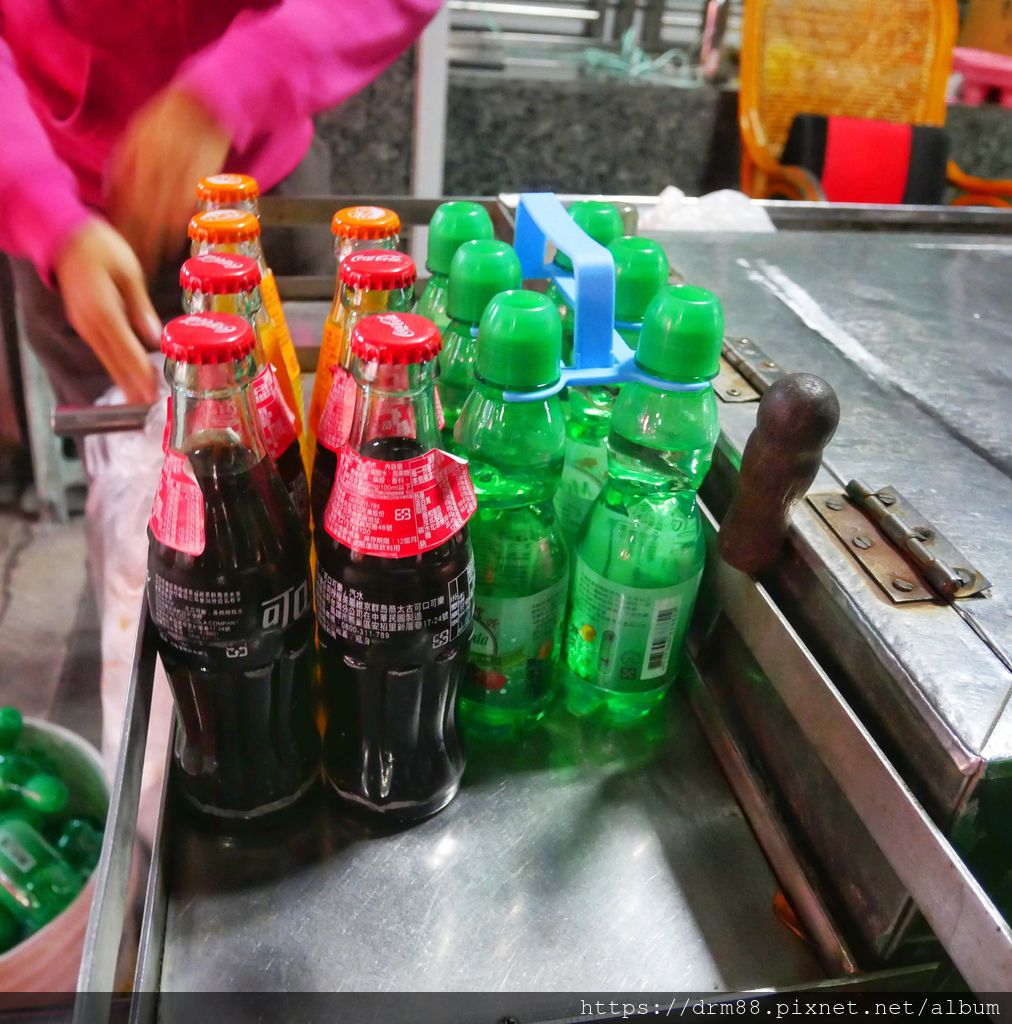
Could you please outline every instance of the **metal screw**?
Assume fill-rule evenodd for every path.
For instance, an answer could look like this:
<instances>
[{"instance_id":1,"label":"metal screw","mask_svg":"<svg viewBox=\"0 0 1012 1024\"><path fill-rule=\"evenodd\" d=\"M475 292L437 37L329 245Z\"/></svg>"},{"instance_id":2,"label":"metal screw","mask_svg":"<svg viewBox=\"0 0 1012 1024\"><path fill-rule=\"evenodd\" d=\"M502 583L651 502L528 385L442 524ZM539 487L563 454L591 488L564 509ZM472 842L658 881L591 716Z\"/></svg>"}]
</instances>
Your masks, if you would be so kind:
<instances>
[{"instance_id":1,"label":"metal screw","mask_svg":"<svg viewBox=\"0 0 1012 1024\"><path fill-rule=\"evenodd\" d=\"M496 1024L520 1024L516 1018L509 1016L500 1019Z\"/></svg>"},{"instance_id":2,"label":"metal screw","mask_svg":"<svg viewBox=\"0 0 1012 1024\"><path fill-rule=\"evenodd\" d=\"M762 367L770 369L777 368L777 364L771 360L766 360L762 363Z\"/></svg>"},{"instance_id":3,"label":"metal screw","mask_svg":"<svg viewBox=\"0 0 1012 1024\"><path fill-rule=\"evenodd\" d=\"M734 387L730 387L726 389L726 394L730 396L735 397L739 396L741 393L740 389Z\"/></svg>"},{"instance_id":4,"label":"metal screw","mask_svg":"<svg viewBox=\"0 0 1012 1024\"><path fill-rule=\"evenodd\" d=\"M739 344L744 347L751 344L750 339L746 337L742 337L744 338L739 339Z\"/></svg>"},{"instance_id":5,"label":"metal screw","mask_svg":"<svg viewBox=\"0 0 1012 1024\"><path fill-rule=\"evenodd\" d=\"M914 588L914 584L908 580L901 578L897 578L893 580L893 587L899 591L906 593L911 592Z\"/></svg>"},{"instance_id":6,"label":"metal screw","mask_svg":"<svg viewBox=\"0 0 1012 1024\"><path fill-rule=\"evenodd\" d=\"M852 544L859 549L865 550L869 549L873 544L872 540L864 536L858 536L853 539Z\"/></svg>"},{"instance_id":7,"label":"metal screw","mask_svg":"<svg viewBox=\"0 0 1012 1024\"><path fill-rule=\"evenodd\" d=\"M844 506L843 502L839 499L831 498L825 501L825 506L832 511L841 511Z\"/></svg>"},{"instance_id":8,"label":"metal screw","mask_svg":"<svg viewBox=\"0 0 1012 1024\"><path fill-rule=\"evenodd\" d=\"M925 527L919 527L914 532L914 537L921 542L925 542L929 540L934 536L933 531Z\"/></svg>"},{"instance_id":9,"label":"metal screw","mask_svg":"<svg viewBox=\"0 0 1012 1024\"><path fill-rule=\"evenodd\" d=\"M895 498L893 495L886 493L879 493L877 496L881 503L886 506L892 506L895 502Z\"/></svg>"}]
</instances>

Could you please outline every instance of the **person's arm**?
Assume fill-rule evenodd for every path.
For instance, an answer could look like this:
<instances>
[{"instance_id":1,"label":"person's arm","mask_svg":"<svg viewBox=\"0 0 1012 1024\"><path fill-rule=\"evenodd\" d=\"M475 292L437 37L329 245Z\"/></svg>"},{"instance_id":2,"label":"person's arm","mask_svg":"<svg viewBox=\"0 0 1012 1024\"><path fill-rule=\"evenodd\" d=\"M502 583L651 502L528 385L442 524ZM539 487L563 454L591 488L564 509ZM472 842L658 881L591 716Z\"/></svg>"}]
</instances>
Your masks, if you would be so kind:
<instances>
[{"instance_id":1,"label":"person's arm","mask_svg":"<svg viewBox=\"0 0 1012 1024\"><path fill-rule=\"evenodd\" d=\"M130 402L152 401L157 393L155 373L134 331L151 344L157 344L160 325L146 293L142 270L126 242L109 226L89 212L79 198L74 175L58 157L33 110L8 44L0 37L0 129L5 143L0 148L0 249L15 257L30 259L44 280L58 282L69 322L95 352L114 380L123 387Z\"/></svg>"},{"instance_id":2,"label":"person's arm","mask_svg":"<svg viewBox=\"0 0 1012 1024\"><path fill-rule=\"evenodd\" d=\"M234 147L244 149L265 129L339 104L379 76L415 40L442 5L442 0L357 0L353 3L341 3L336 0L284 0L268 11L241 15L220 38L185 63L175 81L176 86L199 100L229 134Z\"/></svg>"},{"instance_id":3,"label":"person's arm","mask_svg":"<svg viewBox=\"0 0 1012 1024\"><path fill-rule=\"evenodd\" d=\"M241 13L221 37L184 62L171 84L138 113L126 134L110 177L110 213L150 273L175 247L192 209L194 182L223 168L229 146L241 150L273 127L339 104L381 74L419 35L443 0L356 0L351 4L332 0L283 0L265 11Z\"/></svg>"}]
</instances>

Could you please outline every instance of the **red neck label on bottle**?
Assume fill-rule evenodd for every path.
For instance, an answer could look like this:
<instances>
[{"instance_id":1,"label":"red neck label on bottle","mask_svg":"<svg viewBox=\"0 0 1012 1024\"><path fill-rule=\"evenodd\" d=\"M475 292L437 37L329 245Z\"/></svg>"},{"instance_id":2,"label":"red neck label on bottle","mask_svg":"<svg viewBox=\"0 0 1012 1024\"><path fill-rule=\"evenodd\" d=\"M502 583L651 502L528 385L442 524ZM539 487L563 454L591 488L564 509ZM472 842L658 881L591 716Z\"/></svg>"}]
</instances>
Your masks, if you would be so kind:
<instances>
[{"instance_id":1,"label":"red neck label on bottle","mask_svg":"<svg viewBox=\"0 0 1012 1024\"><path fill-rule=\"evenodd\" d=\"M343 368L336 368L333 372L332 382L317 430L317 440L324 448L337 453L347 442L350 433L355 406L356 388L353 377Z\"/></svg>"},{"instance_id":2,"label":"red neck label on bottle","mask_svg":"<svg viewBox=\"0 0 1012 1024\"><path fill-rule=\"evenodd\" d=\"M288 406L282 394L275 369L272 365L266 364L252 383L253 396L260 424L263 432L268 453L275 462L297 441L294 415Z\"/></svg>"},{"instance_id":3,"label":"red neck label on bottle","mask_svg":"<svg viewBox=\"0 0 1012 1024\"><path fill-rule=\"evenodd\" d=\"M477 509L477 503L465 461L437 448L405 461L379 461L361 456L354 448L346 447L342 451L334 486L324 515L324 528L333 539L354 551L373 556L397 558L411 557L439 547L458 533Z\"/></svg>"},{"instance_id":4,"label":"red neck label on bottle","mask_svg":"<svg viewBox=\"0 0 1012 1024\"><path fill-rule=\"evenodd\" d=\"M186 554L196 556L203 553L205 545L204 501L202 492L187 458L184 454L168 449L165 454L161 476L149 519L149 526L155 539L165 546Z\"/></svg>"}]
</instances>

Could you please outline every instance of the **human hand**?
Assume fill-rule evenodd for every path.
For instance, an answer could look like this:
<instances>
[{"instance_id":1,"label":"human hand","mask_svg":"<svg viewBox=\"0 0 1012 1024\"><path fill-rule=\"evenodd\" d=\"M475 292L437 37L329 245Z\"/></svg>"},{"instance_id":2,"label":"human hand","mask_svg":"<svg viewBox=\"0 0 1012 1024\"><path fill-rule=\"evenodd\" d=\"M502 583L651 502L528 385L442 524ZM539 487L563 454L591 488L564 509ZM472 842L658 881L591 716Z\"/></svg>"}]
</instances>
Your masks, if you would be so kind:
<instances>
[{"instance_id":1,"label":"human hand","mask_svg":"<svg viewBox=\"0 0 1012 1024\"><path fill-rule=\"evenodd\" d=\"M175 254L182 246L188 221L194 209L194 190L199 178L222 171L229 148L229 137L199 101L180 91L170 88L157 95L136 114L126 130L109 179L109 214L113 222L133 248L146 274L151 277L161 261Z\"/></svg>"},{"instance_id":2,"label":"human hand","mask_svg":"<svg viewBox=\"0 0 1012 1024\"><path fill-rule=\"evenodd\" d=\"M143 271L131 247L122 236L104 221L93 219L73 233L58 255L55 272L68 321L94 352L115 382L124 390L128 404L153 403L157 396L156 370L146 355L144 344L153 349L159 344L161 324L148 296Z\"/></svg>"}]
</instances>

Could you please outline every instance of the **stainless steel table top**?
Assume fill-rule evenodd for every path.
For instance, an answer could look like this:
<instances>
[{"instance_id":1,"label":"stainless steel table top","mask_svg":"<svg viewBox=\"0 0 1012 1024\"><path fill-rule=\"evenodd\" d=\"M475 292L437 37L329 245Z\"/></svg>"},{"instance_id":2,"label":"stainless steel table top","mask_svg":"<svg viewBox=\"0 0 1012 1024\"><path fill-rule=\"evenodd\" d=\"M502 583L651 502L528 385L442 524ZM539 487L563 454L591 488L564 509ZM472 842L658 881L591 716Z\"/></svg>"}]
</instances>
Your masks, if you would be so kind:
<instances>
[{"instance_id":1,"label":"stainless steel table top","mask_svg":"<svg viewBox=\"0 0 1012 1024\"><path fill-rule=\"evenodd\" d=\"M224 841L183 826L175 828L161 991L241 990L466 991L702 991L790 985L824 977L812 953L773 913L774 879L690 712L674 700L669 717L616 737L588 732L564 715L554 716L523 744L473 746L462 793L444 813L407 831L382 834L319 806L300 827L261 840Z\"/></svg>"},{"instance_id":2,"label":"stainless steel table top","mask_svg":"<svg viewBox=\"0 0 1012 1024\"><path fill-rule=\"evenodd\" d=\"M892 484L955 543L994 584L989 594L960 602L984 625L1007 654L1012 648L1012 554L1008 542L1012 489L1012 288L1012 243L1001 237L796 232L769 235L659 234L674 266L691 282L713 289L723 300L728 334L750 336L787 370L818 373L838 391L841 407L840 425L824 460L844 480L860 476L874 488ZM794 520L823 559L824 567L852 595L854 620L861 619L873 645L883 647L912 682L911 700L927 702L926 713L938 716L955 760L983 752L989 761L1012 757L1012 674L950 607L928 604L895 608L801 507ZM755 404L721 405L721 424L730 445L740 451L755 421ZM813 490L836 486L826 472Z\"/></svg>"}]
</instances>

